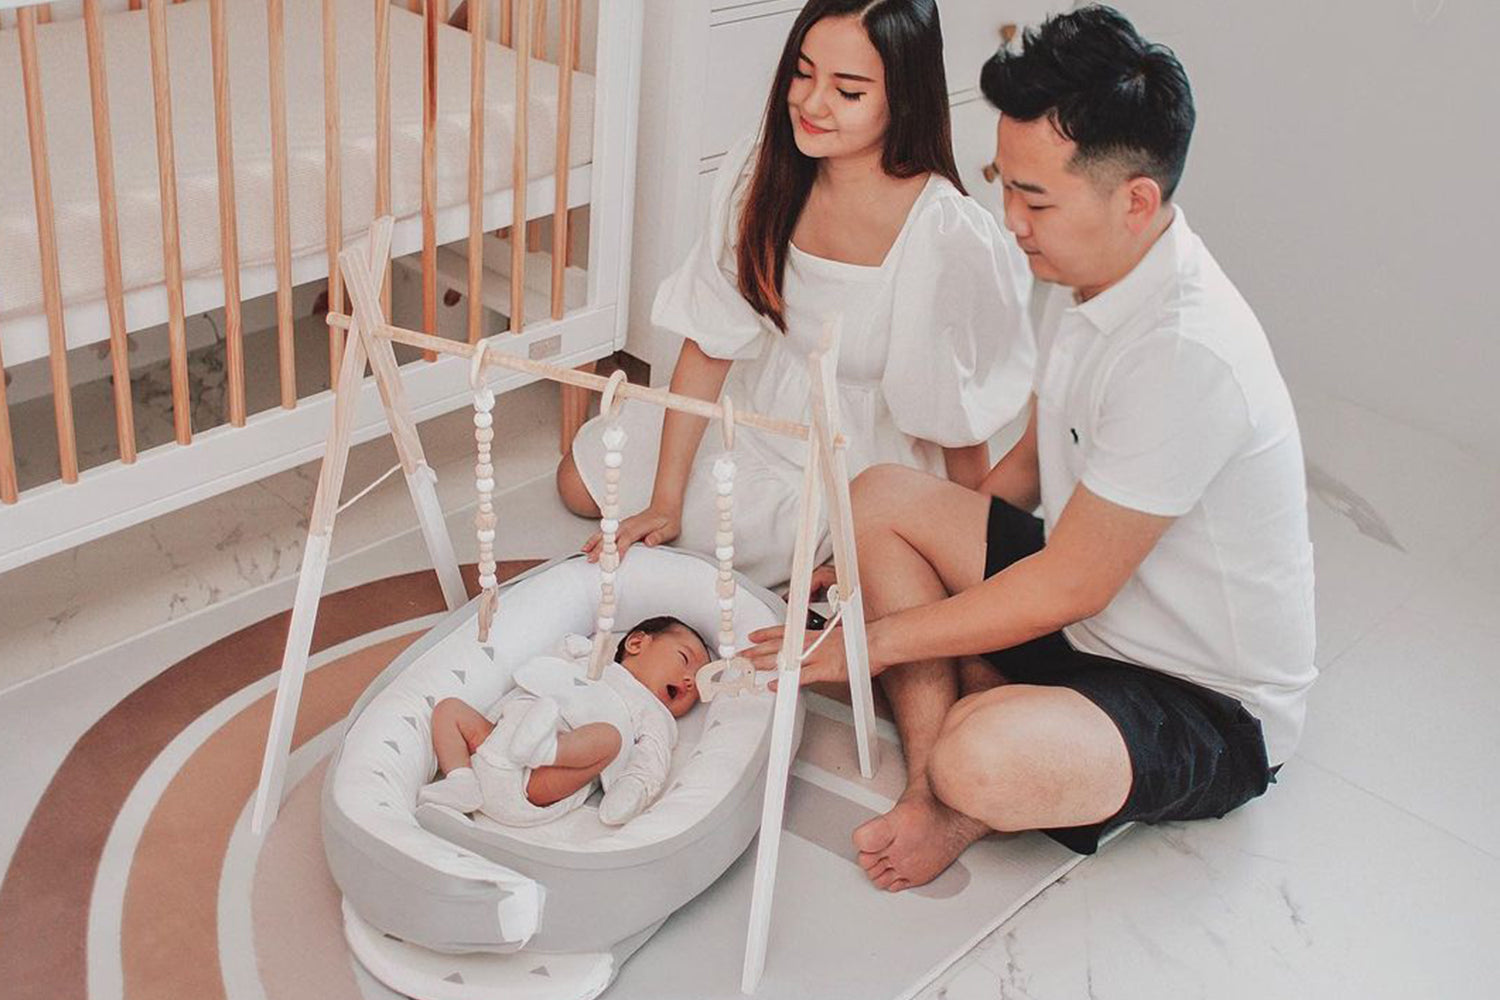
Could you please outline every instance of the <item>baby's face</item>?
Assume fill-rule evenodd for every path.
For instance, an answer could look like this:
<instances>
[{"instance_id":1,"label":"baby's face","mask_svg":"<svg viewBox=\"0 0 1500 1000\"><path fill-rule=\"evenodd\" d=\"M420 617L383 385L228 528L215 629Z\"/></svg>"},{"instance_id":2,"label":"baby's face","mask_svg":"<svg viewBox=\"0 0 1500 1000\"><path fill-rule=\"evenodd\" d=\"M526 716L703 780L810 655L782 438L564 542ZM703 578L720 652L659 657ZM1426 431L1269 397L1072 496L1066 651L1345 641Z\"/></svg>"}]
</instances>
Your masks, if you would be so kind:
<instances>
[{"instance_id":1,"label":"baby's face","mask_svg":"<svg viewBox=\"0 0 1500 1000\"><path fill-rule=\"evenodd\" d=\"M680 718L698 702L699 696L696 684L696 672L710 660L703 644L689 629L673 627L653 635L634 633L627 637L622 665L659 698L674 716Z\"/></svg>"}]
</instances>

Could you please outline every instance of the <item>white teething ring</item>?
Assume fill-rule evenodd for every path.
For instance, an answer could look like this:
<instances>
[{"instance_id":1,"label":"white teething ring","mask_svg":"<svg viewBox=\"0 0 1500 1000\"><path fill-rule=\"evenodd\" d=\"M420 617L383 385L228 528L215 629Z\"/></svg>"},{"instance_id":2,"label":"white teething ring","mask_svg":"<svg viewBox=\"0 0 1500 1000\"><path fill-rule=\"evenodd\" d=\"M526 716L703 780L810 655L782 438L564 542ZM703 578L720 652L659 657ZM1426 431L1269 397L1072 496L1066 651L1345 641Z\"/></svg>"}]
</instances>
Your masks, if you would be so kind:
<instances>
[{"instance_id":1,"label":"white teething ring","mask_svg":"<svg viewBox=\"0 0 1500 1000\"><path fill-rule=\"evenodd\" d=\"M621 385L628 382L628 378L624 370L617 370L610 375L601 397L601 414L609 421L617 420L619 416L619 411L623 404L623 400L616 400L616 395Z\"/></svg>"}]
</instances>

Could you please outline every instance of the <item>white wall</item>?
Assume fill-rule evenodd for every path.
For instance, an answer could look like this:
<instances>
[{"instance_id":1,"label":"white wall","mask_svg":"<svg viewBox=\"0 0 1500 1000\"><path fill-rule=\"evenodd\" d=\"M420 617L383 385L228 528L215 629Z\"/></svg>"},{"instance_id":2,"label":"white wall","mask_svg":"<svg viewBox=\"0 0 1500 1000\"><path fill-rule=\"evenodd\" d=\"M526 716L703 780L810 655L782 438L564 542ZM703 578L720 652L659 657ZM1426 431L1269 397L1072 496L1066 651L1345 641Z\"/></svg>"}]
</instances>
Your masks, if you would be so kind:
<instances>
[{"instance_id":1,"label":"white wall","mask_svg":"<svg viewBox=\"0 0 1500 1000\"><path fill-rule=\"evenodd\" d=\"M1146 36L1174 47L1195 88L1199 121L1179 199L1195 227L1259 313L1290 383L1328 392L1448 438L1487 460L1500 461L1500 308L1500 88L1495 46L1500 34L1500 4L1490 0L1200 0L1117 0Z\"/></svg>"}]
</instances>

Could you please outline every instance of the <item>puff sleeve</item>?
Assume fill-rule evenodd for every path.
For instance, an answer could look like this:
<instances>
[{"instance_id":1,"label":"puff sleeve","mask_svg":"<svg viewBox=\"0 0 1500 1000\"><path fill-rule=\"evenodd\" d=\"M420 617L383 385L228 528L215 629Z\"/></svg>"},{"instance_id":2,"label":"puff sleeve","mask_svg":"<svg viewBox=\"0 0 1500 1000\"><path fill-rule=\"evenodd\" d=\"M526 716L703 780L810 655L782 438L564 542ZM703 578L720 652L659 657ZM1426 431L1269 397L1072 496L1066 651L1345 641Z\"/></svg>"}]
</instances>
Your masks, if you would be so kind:
<instances>
[{"instance_id":1,"label":"puff sleeve","mask_svg":"<svg viewBox=\"0 0 1500 1000\"><path fill-rule=\"evenodd\" d=\"M1030 278L1020 252L986 209L954 191L925 206L907 235L894 279L890 348L881 388L898 430L943 447L963 447L986 441L1022 411L1031 391L1037 349L1027 312Z\"/></svg>"},{"instance_id":2,"label":"puff sleeve","mask_svg":"<svg viewBox=\"0 0 1500 1000\"><path fill-rule=\"evenodd\" d=\"M706 226L684 261L660 286L653 304L652 319L654 325L696 342L707 355L724 360L750 359L760 354L765 326L761 317L738 292L734 239L738 229L739 211L745 195L755 147L754 135L744 139L726 154L716 179Z\"/></svg>"}]
</instances>

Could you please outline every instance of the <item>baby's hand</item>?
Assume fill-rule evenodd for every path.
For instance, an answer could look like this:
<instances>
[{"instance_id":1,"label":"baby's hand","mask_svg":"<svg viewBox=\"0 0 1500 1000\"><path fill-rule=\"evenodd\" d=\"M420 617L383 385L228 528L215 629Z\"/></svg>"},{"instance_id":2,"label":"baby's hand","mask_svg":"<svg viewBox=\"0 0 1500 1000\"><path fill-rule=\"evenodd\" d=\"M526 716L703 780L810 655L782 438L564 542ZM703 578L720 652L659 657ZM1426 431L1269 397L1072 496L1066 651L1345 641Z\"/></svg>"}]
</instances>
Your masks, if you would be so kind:
<instances>
[{"instance_id":1,"label":"baby's hand","mask_svg":"<svg viewBox=\"0 0 1500 1000\"><path fill-rule=\"evenodd\" d=\"M639 815L647 805L647 788L644 781L632 775L627 774L621 776L606 793L601 801L598 814L601 822L613 826L622 825Z\"/></svg>"}]
</instances>

